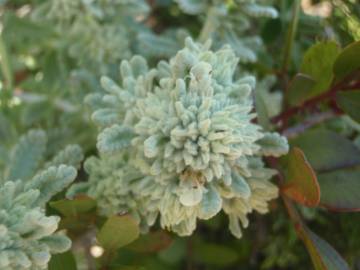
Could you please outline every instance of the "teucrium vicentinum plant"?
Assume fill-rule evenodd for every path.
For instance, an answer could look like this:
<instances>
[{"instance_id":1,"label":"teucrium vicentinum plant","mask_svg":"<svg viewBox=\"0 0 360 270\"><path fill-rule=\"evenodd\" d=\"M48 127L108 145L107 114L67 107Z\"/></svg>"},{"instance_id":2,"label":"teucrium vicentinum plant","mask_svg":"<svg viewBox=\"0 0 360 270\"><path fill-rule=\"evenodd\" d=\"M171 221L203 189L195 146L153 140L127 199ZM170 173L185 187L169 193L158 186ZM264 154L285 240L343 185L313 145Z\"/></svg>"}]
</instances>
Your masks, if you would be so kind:
<instances>
[{"instance_id":1,"label":"teucrium vicentinum plant","mask_svg":"<svg viewBox=\"0 0 360 270\"><path fill-rule=\"evenodd\" d=\"M1 35L0 40L0 268L9 270L64 269L100 269L149 267L153 269L212 268L230 269L249 266L267 269L310 268L295 235L302 239L318 269L349 269L345 262L331 247L308 228L307 223L324 234L330 243L339 243L338 248L354 266L358 252L357 217L348 215L334 216L317 207L338 211L359 211L359 118L359 41L342 49L340 45L350 43L358 25L354 1L323 1L319 5L330 4L332 9L301 8L300 1L221 0L155 0L48 0L0 0ZM304 12L317 12L326 18L308 16ZM251 260L244 259L251 246ZM295 227L295 231L287 218L288 212ZM223 227L229 227L234 237ZM317 44L304 53L317 40ZM71 185L77 175L77 182Z\"/></svg>"}]
</instances>

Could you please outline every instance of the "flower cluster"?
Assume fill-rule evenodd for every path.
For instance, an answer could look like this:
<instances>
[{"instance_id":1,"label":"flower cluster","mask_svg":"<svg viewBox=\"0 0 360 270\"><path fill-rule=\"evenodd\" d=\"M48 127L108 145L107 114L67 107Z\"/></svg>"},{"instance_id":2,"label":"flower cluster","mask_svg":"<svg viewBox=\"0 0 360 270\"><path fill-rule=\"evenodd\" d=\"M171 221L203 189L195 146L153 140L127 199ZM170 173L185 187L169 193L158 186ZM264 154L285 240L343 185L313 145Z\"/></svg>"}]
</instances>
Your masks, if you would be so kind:
<instances>
[{"instance_id":1,"label":"flower cluster","mask_svg":"<svg viewBox=\"0 0 360 270\"><path fill-rule=\"evenodd\" d=\"M275 173L272 169L265 168L261 156L280 156L288 151L287 140L276 133L265 133L260 126L254 123L253 103L251 94L256 80L250 76L234 79L238 61L232 49L226 46L215 52L210 50L210 43L198 44L187 38L185 47L167 62L161 61L156 69L149 69L144 59L137 56L121 64L122 86L118 85L109 78L103 78L102 83L107 93L103 96L96 94L88 97L87 101L95 110L93 118L103 129L98 138L98 148L102 155L96 162L101 162L102 166L91 166L90 175L87 192L99 200L100 208L107 209L110 202L112 212L133 211L135 203L144 215L148 225L152 225L155 217L159 213L161 226L182 235L190 235L196 228L197 219L209 219L222 210L229 216L231 233L241 238L240 221L244 228L248 225L247 214L255 210L261 213L267 213L267 202L277 196L278 190L269 180ZM104 178L101 173L105 170L104 175L112 175Z\"/></svg>"}]
</instances>

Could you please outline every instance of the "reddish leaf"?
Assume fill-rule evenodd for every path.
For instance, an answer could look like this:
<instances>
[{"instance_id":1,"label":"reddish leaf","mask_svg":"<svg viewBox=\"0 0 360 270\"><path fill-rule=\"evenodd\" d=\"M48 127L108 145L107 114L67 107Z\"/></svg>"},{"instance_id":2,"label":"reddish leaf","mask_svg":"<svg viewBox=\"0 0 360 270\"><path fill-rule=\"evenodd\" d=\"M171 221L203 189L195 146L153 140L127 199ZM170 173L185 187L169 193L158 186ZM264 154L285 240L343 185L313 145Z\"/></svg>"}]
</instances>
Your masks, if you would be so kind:
<instances>
[{"instance_id":1,"label":"reddish leaf","mask_svg":"<svg viewBox=\"0 0 360 270\"><path fill-rule=\"evenodd\" d=\"M318 205L320 200L320 190L316 175L301 149L294 147L296 148L291 149L290 153L288 154L287 167L286 183L281 187L282 192L287 196L297 202L306 206L313 207Z\"/></svg>"}]
</instances>

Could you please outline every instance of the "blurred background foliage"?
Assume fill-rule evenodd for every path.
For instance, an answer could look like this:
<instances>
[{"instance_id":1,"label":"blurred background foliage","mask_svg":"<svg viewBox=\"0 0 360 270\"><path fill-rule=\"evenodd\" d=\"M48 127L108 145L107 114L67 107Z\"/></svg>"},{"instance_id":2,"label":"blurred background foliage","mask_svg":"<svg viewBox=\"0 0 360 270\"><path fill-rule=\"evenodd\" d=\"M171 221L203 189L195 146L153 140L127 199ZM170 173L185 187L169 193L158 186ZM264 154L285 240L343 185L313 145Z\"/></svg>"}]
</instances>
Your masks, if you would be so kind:
<instances>
[{"instance_id":1,"label":"blurred background foliage","mask_svg":"<svg viewBox=\"0 0 360 270\"><path fill-rule=\"evenodd\" d=\"M126 59L137 53L145 55L155 63L160 59L168 56L182 46L183 37L189 33L196 37L202 29L203 16L185 14L173 0L125 1L109 9L101 7L112 1L99 1L99 6L90 1L86 9L74 7L66 10L71 1L59 0L58 10L51 10L50 3L58 0L1 0L0 5L1 27L0 51L1 62L0 109L0 171L6 162L9 148L21 135L31 128L43 128L48 134L47 157L51 156L59 149L70 143L77 143L83 147L87 156L95 152L96 128L90 121L89 112L83 101L85 94L101 90L98 81L101 75L110 74L114 78L118 78L118 65L121 59ZM118 252L112 269L226 269L311 269L311 262L305 248L297 237L294 229L280 200L273 201L271 214L264 216L253 214L251 224L240 241L232 237L226 229L226 218L221 215L201 224L193 236L184 238L157 232L141 238ZM272 85L265 84L268 91L273 94L285 89L291 78L300 70L304 55L308 48L318 41L333 39L342 47L360 39L360 4L355 0L312 1L302 0L297 29L291 51L287 57L284 44L293 18L293 0L270 1L280 15L276 18L255 18L245 33L259 35L264 43L256 49L257 61L242 63L244 69L262 79L274 78ZM323 209L299 208L308 225L336 248L350 264L353 269L360 269L360 216L355 213L329 213ZM360 147L359 125L347 117L339 116L324 121L316 127L340 134ZM86 237L75 236L74 250L78 263L78 269L88 269L88 261L94 261L98 253L94 242L87 243L88 249L77 248L78 242L87 241ZM156 46L152 42L165 48L158 51L152 51ZM296 124L301 118L296 116L290 124ZM321 113L330 104L316 109ZM60 270L53 261L50 268ZM85 174L80 174L79 179L84 180ZM288 61L284 70L284 61ZM127 268L123 265L134 265Z\"/></svg>"}]
</instances>

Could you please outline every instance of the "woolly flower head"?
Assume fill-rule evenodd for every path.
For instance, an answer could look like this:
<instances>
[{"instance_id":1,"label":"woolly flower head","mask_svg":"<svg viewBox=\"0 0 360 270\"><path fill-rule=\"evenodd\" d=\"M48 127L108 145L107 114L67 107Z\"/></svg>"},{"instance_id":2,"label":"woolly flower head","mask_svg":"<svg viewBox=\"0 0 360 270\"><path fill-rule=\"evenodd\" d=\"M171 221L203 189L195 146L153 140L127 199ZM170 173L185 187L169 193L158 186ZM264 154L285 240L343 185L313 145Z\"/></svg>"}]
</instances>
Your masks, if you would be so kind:
<instances>
[{"instance_id":1,"label":"woolly flower head","mask_svg":"<svg viewBox=\"0 0 360 270\"><path fill-rule=\"evenodd\" d=\"M253 77L234 78L238 60L230 47L226 46L215 52L211 51L209 42L203 45L195 43L188 37L184 50L180 50L169 62L160 62L156 69L149 70L144 59L135 56L130 62L122 62L123 85L119 86L108 78L102 80L103 86L109 93L103 96L95 95L90 96L87 101L97 108L93 115L93 119L104 127L98 138L98 149L108 155L125 150L129 156L129 163L146 177L150 177L147 184L153 186L159 195L157 209L160 214L161 225L182 235L189 235L195 230L197 219L209 219L223 209L230 219L230 229L237 238L241 236L239 220L245 228L248 222L246 216L255 209L261 213L267 212L267 202L277 196L277 188L268 181L275 172L264 167L260 156L267 155L280 156L288 151L287 140L275 133L264 133L260 127L252 122L255 117L251 95L255 82ZM136 187L130 192L139 193ZM122 181L120 178L112 181Z\"/></svg>"}]
</instances>

